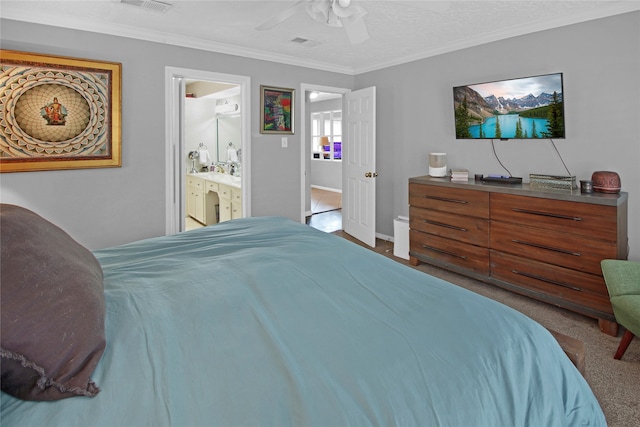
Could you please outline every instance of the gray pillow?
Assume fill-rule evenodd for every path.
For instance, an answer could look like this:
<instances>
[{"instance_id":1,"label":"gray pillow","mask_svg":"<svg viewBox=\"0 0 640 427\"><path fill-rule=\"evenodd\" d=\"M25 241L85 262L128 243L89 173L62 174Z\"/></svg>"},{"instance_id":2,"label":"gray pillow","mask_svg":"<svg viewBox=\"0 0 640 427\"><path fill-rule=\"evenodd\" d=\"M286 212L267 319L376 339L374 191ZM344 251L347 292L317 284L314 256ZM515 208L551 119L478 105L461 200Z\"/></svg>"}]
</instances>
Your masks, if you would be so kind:
<instances>
[{"instance_id":1,"label":"gray pillow","mask_svg":"<svg viewBox=\"0 0 640 427\"><path fill-rule=\"evenodd\" d=\"M31 211L14 205L0 204L0 302L1 342L0 349L1 387L4 392L25 400L55 400L76 396L95 396L100 390L90 378L105 348L105 336L104 332L105 310L102 269L95 256L61 229Z\"/></svg>"}]
</instances>

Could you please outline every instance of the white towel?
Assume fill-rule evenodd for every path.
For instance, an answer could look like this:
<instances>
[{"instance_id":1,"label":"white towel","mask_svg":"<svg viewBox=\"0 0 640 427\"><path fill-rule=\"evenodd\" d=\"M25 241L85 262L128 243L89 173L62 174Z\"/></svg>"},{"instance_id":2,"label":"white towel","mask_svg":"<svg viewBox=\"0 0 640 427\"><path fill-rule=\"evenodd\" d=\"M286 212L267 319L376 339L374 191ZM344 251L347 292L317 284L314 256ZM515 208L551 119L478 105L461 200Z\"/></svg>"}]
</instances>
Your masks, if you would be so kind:
<instances>
[{"instance_id":1,"label":"white towel","mask_svg":"<svg viewBox=\"0 0 640 427\"><path fill-rule=\"evenodd\" d=\"M228 148L227 153L227 160L231 162L238 162L238 159L237 150L233 148Z\"/></svg>"},{"instance_id":2,"label":"white towel","mask_svg":"<svg viewBox=\"0 0 640 427\"><path fill-rule=\"evenodd\" d=\"M207 149L200 149L199 152L198 160L201 165L208 165L210 161L210 157L209 153Z\"/></svg>"}]
</instances>

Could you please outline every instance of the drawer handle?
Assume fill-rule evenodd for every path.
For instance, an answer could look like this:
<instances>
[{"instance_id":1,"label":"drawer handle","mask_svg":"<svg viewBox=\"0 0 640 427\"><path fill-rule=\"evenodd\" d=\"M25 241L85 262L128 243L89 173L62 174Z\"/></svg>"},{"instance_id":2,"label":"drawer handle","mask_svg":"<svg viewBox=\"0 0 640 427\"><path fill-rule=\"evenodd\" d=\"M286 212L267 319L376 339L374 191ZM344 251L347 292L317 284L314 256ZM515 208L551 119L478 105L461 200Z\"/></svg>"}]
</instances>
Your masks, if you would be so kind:
<instances>
[{"instance_id":1,"label":"drawer handle","mask_svg":"<svg viewBox=\"0 0 640 427\"><path fill-rule=\"evenodd\" d=\"M542 212L524 209L517 208L513 208L512 211L523 213L536 215L556 218L577 221L582 221L582 217L577 217L564 215L545 212Z\"/></svg>"},{"instance_id":2,"label":"drawer handle","mask_svg":"<svg viewBox=\"0 0 640 427\"><path fill-rule=\"evenodd\" d=\"M512 273L535 279L541 281L549 283L555 285L567 288L578 291L582 291L582 289L565 283L549 279L545 277L530 273L522 272L518 271L514 269Z\"/></svg>"},{"instance_id":3,"label":"drawer handle","mask_svg":"<svg viewBox=\"0 0 640 427\"><path fill-rule=\"evenodd\" d=\"M438 226L452 229L464 232L469 231L465 228L459 227L447 224L429 220L423 219L422 221L425 223Z\"/></svg>"},{"instance_id":4,"label":"drawer handle","mask_svg":"<svg viewBox=\"0 0 640 427\"><path fill-rule=\"evenodd\" d=\"M448 255L452 256L465 260L468 258L465 256L460 255L447 251L437 248L432 247L427 245L422 245L423 248L428 249L433 251L442 253Z\"/></svg>"},{"instance_id":5,"label":"drawer handle","mask_svg":"<svg viewBox=\"0 0 640 427\"><path fill-rule=\"evenodd\" d=\"M430 199L447 202L454 203L463 204L467 204L468 202L463 200L453 199L441 197L425 195L424 198Z\"/></svg>"},{"instance_id":6,"label":"drawer handle","mask_svg":"<svg viewBox=\"0 0 640 427\"><path fill-rule=\"evenodd\" d=\"M512 239L512 242L529 246L561 253L576 256L581 256L581 253L575 252L568 250L542 245L530 242L523 241L516 239Z\"/></svg>"}]
</instances>

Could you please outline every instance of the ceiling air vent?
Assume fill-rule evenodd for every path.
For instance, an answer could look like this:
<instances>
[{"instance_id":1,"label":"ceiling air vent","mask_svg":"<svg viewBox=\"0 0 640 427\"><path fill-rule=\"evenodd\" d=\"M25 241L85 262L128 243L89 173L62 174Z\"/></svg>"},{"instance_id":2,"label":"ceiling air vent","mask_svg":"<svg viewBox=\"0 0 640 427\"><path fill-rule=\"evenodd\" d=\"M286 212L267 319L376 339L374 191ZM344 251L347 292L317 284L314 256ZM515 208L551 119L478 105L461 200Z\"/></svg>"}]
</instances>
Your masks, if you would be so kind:
<instances>
[{"instance_id":1,"label":"ceiling air vent","mask_svg":"<svg viewBox=\"0 0 640 427\"><path fill-rule=\"evenodd\" d=\"M304 38L300 37L295 37L297 38L291 39L291 42L308 47L314 47L320 45L321 43L317 41Z\"/></svg>"},{"instance_id":2,"label":"ceiling air vent","mask_svg":"<svg viewBox=\"0 0 640 427\"><path fill-rule=\"evenodd\" d=\"M163 13L169 10L173 5L172 3L166 1L150 0L120 0L121 3L142 8L145 9Z\"/></svg>"}]
</instances>

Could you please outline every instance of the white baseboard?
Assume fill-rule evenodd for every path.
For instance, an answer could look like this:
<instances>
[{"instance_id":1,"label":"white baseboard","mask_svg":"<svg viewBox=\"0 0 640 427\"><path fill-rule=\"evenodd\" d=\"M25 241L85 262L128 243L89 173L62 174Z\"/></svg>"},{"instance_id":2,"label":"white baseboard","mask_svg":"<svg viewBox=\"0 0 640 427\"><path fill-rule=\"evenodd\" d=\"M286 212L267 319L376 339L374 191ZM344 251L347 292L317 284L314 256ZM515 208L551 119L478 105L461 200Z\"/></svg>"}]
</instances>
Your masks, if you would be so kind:
<instances>
[{"instance_id":1,"label":"white baseboard","mask_svg":"<svg viewBox=\"0 0 640 427\"><path fill-rule=\"evenodd\" d=\"M387 235L379 233L376 233L376 238L387 241L394 242L394 237L392 236Z\"/></svg>"},{"instance_id":2,"label":"white baseboard","mask_svg":"<svg viewBox=\"0 0 640 427\"><path fill-rule=\"evenodd\" d=\"M342 189L338 189L326 187L315 185L311 185L312 188L314 188L322 190L334 192L338 193L342 193Z\"/></svg>"}]
</instances>

